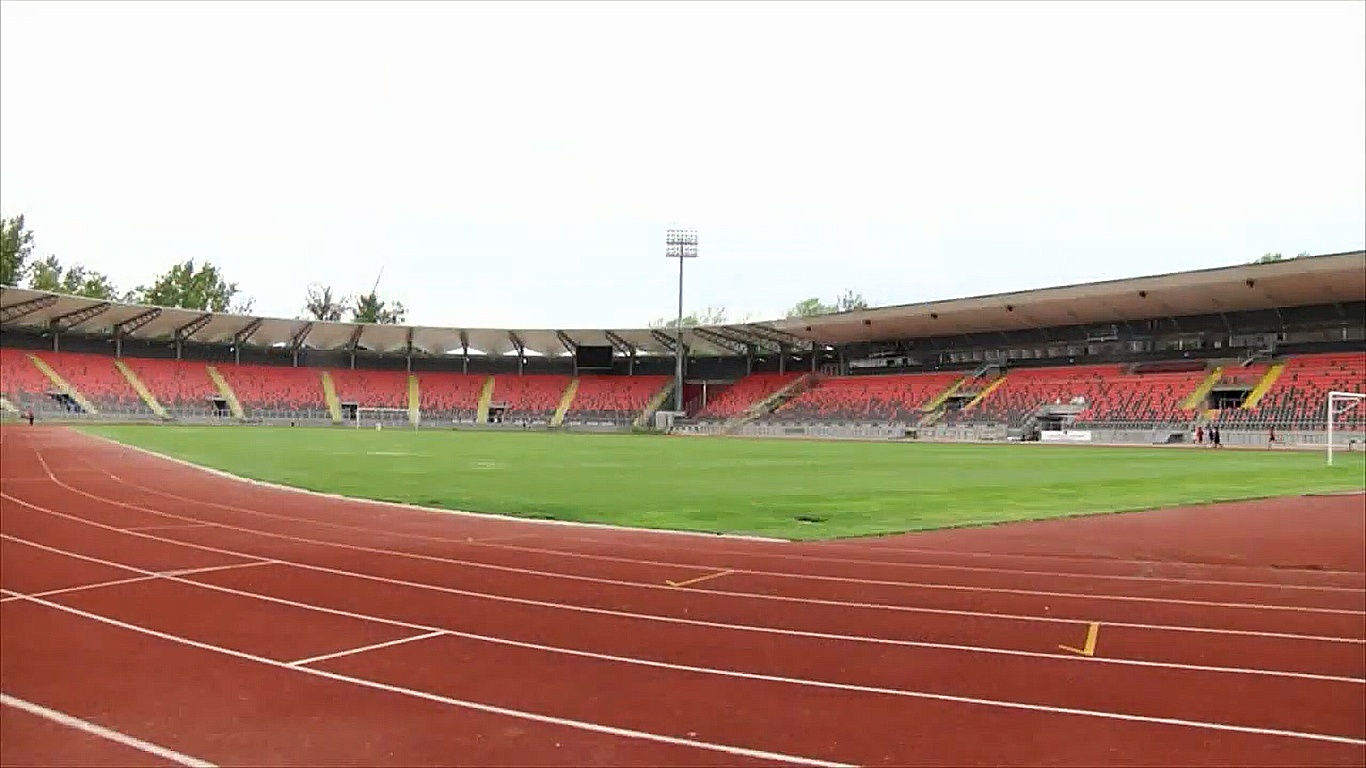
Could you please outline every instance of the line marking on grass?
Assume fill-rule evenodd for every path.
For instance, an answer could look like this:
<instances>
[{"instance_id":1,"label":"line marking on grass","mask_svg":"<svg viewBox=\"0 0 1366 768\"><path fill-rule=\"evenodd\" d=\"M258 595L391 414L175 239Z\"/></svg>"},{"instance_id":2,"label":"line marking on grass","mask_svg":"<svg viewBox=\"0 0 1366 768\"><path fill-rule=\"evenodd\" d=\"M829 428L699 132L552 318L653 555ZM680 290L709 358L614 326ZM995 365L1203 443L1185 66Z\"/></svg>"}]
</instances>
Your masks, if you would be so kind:
<instances>
[{"instance_id":1,"label":"line marking on grass","mask_svg":"<svg viewBox=\"0 0 1366 768\"><path fill-rule=\"evenodd\" d=\"M733 573L733 570L724 570L719 572L694 578L692 579L676 582L670 580L666 580L666 584L675 587L680 587L695 584L704 581L716 578Z\"/></svg>"},{"instance_id":2,"label":"line marking on grass","mask_svg":"<svg viewBox=\"0 0 1366 768\"><path fill-rule=\"evenodd\" d=\"M1089 625L1084 647L1079 649L1064 645L1058 645L1059 648L1067 651L1090 657L1094 656L1100 623L1092 621Z\"/></svg>"}]
</instances>

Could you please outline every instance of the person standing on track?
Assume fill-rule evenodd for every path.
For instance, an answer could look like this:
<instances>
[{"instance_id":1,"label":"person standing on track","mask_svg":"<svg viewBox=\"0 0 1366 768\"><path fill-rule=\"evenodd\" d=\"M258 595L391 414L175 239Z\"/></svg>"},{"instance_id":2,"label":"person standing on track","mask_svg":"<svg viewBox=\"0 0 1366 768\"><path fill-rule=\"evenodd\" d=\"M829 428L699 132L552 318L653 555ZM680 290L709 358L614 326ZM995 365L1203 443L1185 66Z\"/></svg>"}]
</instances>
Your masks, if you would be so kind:
<instances>
[{"instance_id":1,"label":"person standing on track","mask_svg":"<svg viewBox=\"0 0 1366 768\"><path fill-rule=\"evenodd\" d=\"M1268 440L1268 449L1274 448L1274 445L1276 441L1276 434L1274 425L1269 427Z\"/></svg>"},{"instance_id":2,"label":"person standing on track","mask_svg":"<svg viewBox=\"0 0 1366 768\"><path fill-rule=\"evenodd\" d=\"M30 426L33 426L35 418L34 413L32 409L28 409L25 415Z\"/></svg>"}]
</instances>

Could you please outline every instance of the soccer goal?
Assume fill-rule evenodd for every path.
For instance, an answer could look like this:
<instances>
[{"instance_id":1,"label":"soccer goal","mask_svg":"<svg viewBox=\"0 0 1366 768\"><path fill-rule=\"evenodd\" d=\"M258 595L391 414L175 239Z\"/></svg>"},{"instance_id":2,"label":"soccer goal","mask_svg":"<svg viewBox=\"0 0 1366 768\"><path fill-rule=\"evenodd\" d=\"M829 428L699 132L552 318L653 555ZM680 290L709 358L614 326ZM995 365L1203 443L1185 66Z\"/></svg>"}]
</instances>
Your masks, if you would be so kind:
<instances>
[{"instance_id":1,"label":"soccer goal","mask_svg":"<svg viewBox=\"0 0 1366 768\"><path fill-rule=\"evenodd\" d=\"M1335 425L1338 417L1358 407L1362 401L1366 399L1366 394L1333 391L1328 393L1327 400L1327 465L1332 465L1335 446L1334 439Z\"/></svg>"},{"instance_id":2,"label":"soccer goal","mask_svg":"<svg viewBox=\"0 0 1366 768\"><path fill-rule=\"evenodd\" d=\"M356 407L355 412L355 425L356 429L373 427L378 431L386 427L393 428L409 428L417 429L419 420L415 421L411 419L409 410L405 408L373 407Z\"/></svg>"}]
</instances>

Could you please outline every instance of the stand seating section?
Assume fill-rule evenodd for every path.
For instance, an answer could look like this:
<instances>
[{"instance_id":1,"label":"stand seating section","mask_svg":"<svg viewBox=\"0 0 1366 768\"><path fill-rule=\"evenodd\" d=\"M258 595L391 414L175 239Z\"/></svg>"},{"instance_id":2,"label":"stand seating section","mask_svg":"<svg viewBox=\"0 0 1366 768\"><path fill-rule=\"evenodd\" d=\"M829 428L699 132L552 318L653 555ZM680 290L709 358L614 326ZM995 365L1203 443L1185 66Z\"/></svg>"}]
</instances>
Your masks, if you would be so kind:
<instances>
[{"instance_id":1,"label":"stand seating section","mask_svg":"<svg viewBox=\"0 0 1366 768\"><path fill-rule=\"evenodd\" d=\"M329 370L339 402L353 402L361 407L408 408L408 374L402 371L355 369Z\"/></svg>"},{"instance_id":2,"label":"stand seating section","mask_svg":"<svg viewBox=\"0 0 1366 768\"><path fill-rule=\"evenodd\" d=\"M971 410L954 416L957 422L989 422L1020 426L1042 405L1070 404L1077 396L1085 400L1085 408L1076 416L1079 423L1185 422L1195 417L1195 411L1179 408L1181 401L1198 386L1205 374L1201 372L1126 374L1124 366L1103 365L1037 369L1020 369L1009 371L1005 382Z\"/></svg>"},{"instance_id":3,"label":"stand seating section","mask_svg":"<svg viewBox=\"0 0 1366 768\"><path fill-rule=\"evenodd\" d=\"M826 378L781 406L772 416L773 421L858 422L893 422L914 424L924 415L919 408L945 390L963 374L957 373L927 373L923 374L877 375Z\"/></svg>"},{"instance_id":4,"label":"stand seating section","mask_svg":"<svg viewBox=\"0 0 1366 768\"><path fill-rule=\"evenodd\" d=\"M563 375L537 374L523 375L496 375L492 399L493 403L506 403L508 408L503 417L505 421L525 419L535 422L547 422L559 406L560 400L571 377Z\"/></svg>"},{"instance_id":5,"label":"stand seating section","mask_svg":"<svg viewBox=\"0 0 1366 768\"><path fill-rule=\"evenodd\" d=\"M580 376L577 393L566 415L566 421L589 422L599 420L616 422L635 418L646 406L652 397L671 381L671 377L648 375L626 377L594 375Z\"/></svg>"},{"instance_id":6,"label":"stand seating section","mask_svg":"<svg viewBox=\"0 0 1366 768\"><path fill-rule=\"evenodd\" d=\"M419 372L420 404L424 421L472 421L477 413L478 403L487 375L438 372Z\"/></svg>"},{"instance_id":7,"label":"stand seating section","mask_svg":"<svg viewBox=\"0 0 1366 768\"><path fill-rule=\"evenodd\" d=\"M1366 393L1366 352L1310 355L1290 358L1284 371L1254 409L1230 409L1221 411L1217 420L1225 424L1273 424L1311 429L1325 429L1327 394L1332 391ZM1366 428L1366 403L1339 416L1336 427Z\"/></svg>"},{"instance_id":8,"label":"stand seating section","mask_svg":"<svg viewBox=\"0 0 1366 768\"><path fill-rule=\"evenodd\" d=\"M209 375L206 364L198 362L143 358L124 358L123 362L132 370L160 403L168 409L175 410L193 409L197 410L212 409L211 399L221 396Z\"/></svg>"},{"instance_id":9,"label":"stand seating section","mask_svg":"<svg viewBox=\"0 0 1366 768\"><path fill-rule=\"evenodd\" d=\"M98 354L59 352L45 352L38 355L98 409L120 412L150 412L150 408L146 405L124 376L115 366L113 357Z\"/></svg>"},{"instance_id":10,"label":"stand seating section","mask_svg":"<svg viewBox=\"0 0 1366 768\"><path fill-rule=\"evenodd\" d=\"M50 402L47 393L56 389L54 384L28 359L27 352L22 349L0 348L0 391L17 409L40 408Z\"/></svg>"},{"instance_id":11,"label":"stand seating section","mask_svg":"<svg viewBox=\"0 0 1366 768\"><path fill-rule=\"evenodd\" d=\"M697 416L702 419L726 419L741 415L748 407L772 394L804 374L800 373L760 373L746 376L738 380L709 401Z\"/></svg>"},{"instance_id":12,"label":"stand seating section","mask_svg":"<svg viewBox=\"0 0 1366 768\"><path fill-rule=\"evenodd\" d=\"M325 402L320 369L247 365L224 365L217 368L231 386L244 409L250 415L256 410L287 411L325 411L327 407Z\"/></svg>"}]
</instances>

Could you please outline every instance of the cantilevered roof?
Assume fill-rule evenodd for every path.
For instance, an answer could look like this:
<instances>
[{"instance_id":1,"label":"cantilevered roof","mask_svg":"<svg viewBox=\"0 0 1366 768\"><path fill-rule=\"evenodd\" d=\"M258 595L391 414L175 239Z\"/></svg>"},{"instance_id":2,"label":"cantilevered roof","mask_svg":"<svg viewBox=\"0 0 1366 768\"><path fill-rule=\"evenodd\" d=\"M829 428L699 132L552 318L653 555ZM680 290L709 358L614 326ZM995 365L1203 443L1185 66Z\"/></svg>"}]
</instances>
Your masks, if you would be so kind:
<instances>
[{"instance_id":1,"label":"cantilevered roof","mask_svg":"<svg viewBox=\"0 0 1366 768\"><path fill-rule=\"evenodd\" d=\"M1274 262L863 310L813 317L684 329L683 344L696 356L742 355L749 346L776 352L782 345L840 344L1172 317L1366 300L1366 250ZM623 354L673 355L674 331L661 329L501 329L362 324L248 316L107 302L18 288L5 288L0 291L0 324L66 332L213 343L331 349L358 348L386 353L469 354L502 355L516 352L544 356L566 355L579 345L611 345Z\"/></svg>"},{"instance_id":2,"label":"cantilevered roof","mask_svg":"<svg viewBox=\"0 0 1366 768\"><path fill-rule=\"evenodd\" d=\"M829 344L920 338L1062 326L1094 324L1360 301L1366 300L1366 250L1256 264L1203 270L862 310L808 318L785 319L765 324L797 337Z\"/></svg>"}]
</instances>

